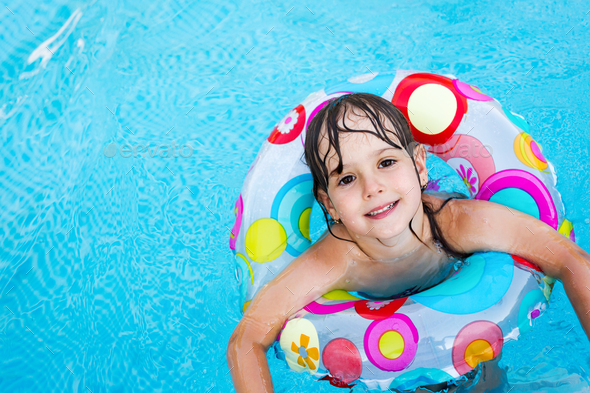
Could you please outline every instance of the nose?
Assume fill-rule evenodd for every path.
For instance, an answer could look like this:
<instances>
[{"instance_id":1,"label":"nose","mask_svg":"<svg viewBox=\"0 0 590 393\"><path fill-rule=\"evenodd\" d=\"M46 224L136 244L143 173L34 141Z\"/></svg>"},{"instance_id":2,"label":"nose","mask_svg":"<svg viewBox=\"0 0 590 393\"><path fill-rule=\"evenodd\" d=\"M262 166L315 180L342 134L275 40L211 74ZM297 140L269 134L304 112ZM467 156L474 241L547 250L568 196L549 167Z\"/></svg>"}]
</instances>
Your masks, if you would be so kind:
<instances>
[{"instance_id":1,"label":"nose","mask_svg":"<svg viewBox=\"0 0 590 393\"><path fill-rule=\"evenodd\" d=\"M368 175L364 177L364 198L369 199L383 192L384 192L385 188L384 184L380 180L379 178L373 175Z\"/></svg>"}]
</instances>

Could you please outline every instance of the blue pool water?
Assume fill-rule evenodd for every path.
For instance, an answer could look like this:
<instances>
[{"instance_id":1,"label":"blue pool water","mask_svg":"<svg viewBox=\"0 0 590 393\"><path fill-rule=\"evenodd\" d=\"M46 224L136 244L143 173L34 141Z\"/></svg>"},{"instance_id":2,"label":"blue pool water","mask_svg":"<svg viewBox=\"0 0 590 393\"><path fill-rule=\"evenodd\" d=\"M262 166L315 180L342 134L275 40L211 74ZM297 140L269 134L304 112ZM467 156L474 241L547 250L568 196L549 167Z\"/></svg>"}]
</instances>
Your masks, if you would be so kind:
<instances>
[{"instance_id":1,"label":"blue pool water","mask_svg":"<svg viewBox=\"0 0 590 393\"><path fill-rule=\"evenodd\" d=\"M589 33L590 7L587 2L521 1L496 2L427 1L412 3L394 1L297 3L278 0L233 2L143 1L8 1L0 7L0 368L0 392L229 392L233 390L225 356L227 341L239 320L238 295L228 238L234 219L233 206L247 171L263 141L283 115L312 92L355 75L403 68L451 74L480 87L531 123L531 133L555 167L568 219L573 221L578 245L590 252L590 129L590 78ZM510 392L590 392L590 345L560 283L556 285L550 308L534 331L506 345L500 366L506 370ZM337 392L341 390L292 371L268 353L276 392Z\"/></svg>"}]
</instances>

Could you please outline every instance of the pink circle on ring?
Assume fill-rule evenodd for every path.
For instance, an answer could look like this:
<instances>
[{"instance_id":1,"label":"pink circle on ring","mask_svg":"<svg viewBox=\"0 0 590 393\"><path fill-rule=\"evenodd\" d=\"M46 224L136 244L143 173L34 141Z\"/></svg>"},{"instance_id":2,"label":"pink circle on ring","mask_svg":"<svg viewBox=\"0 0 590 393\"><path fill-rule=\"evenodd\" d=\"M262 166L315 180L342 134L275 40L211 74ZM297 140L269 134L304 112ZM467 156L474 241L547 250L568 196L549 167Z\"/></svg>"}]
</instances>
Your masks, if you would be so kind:
<instances>
[{"instance_id":1,"label":"pink circle on ring","mask_svg":"<svg viewBox=\"0 0 590 393\"><path fill-rule=\"evenodd\" d=\"M235 250L235 245L240 228L242 219L243 207L243 202L241 193L235 205L235 209L237 209L236 220L232 229L231 233L233 237L230 236L229 245L230 249Z\"/></svg>"},{"instance_id":2,"label":"pink circle on ring","mask_svg":"<svg viewBox=\"0 0 590 393\"><path fill-rule=\"evenodd\" d=\"M416 328L410 318L405 315L397 313L388 318L371 323L367 329L364 336L364 347L368 358L375 366L384 371L400 371L408 367L416 355L419 336ZM382 355L379 349L379 341L382 335L388 331L397 331L404 338L404 348L402 353L397 359L389 359Z\"/></svg>"},{"instance_id":3,"label":"pink circle on ring","mask_svg":"<svg viewBox=\"0 0 590 393\"><path fill-rule=\"evenodd\" d=\"M491 101L494 99L482 93L481 93L476 90L470 85L466 83L462 82L457 79L453 80L453 84L460 94L461 94L467 98L477 101Z\"/></svg>"},{"instance_id":4,"label":"pink circle on ring","mask_svg":"<svg viewBox=\"0 0 590 393\"><path fill-rule=\"evenodd\" d=\"M306 134L310 123L313 118L330 100L340 97L341 95L348 94L353 93L351 92L338 92L332 94L340 94L340 95L335 97L333 96L328 98L317 106L311 113L307 119L307 123L305 127L305 132L302 132L300 136L301 141L303 146L305 147L304 134Z\"/></svg>"},{"instance_id":5,"label":"pink circle on ring","mask_svg":"<svg viewBox=\"0 0 590 393\"><path fill-rule=\"evenodd\" d=\"M496 173L488 178L481 187L479 192L474 199L484 200L489 201L495 192L508 188L515 188L520 189L528 193L534 200L539 210L539 219L557 230L558 224L557 212L550 194L545 185L534 175L526 171L515 169L508 169Z\"/></svg>"},{"instance_id":6,"label":"pink circle on ring","mask_svg":"<svg viewBox=\"0 0 590 393\"><path fill-rule=\"evenodd\" d=\"M476 138L472 136L464 134L454 134L448 141L443 144L435 145L426 150L447 162L452 158L462 158L470 162L477 175L479 182L478 186L481 189L485 180L496 172L495 163L491 154L484 145ZM467 148L468 155L464 156L463 153L463 148ZM460 168L453 168L457 170Z\"/></svg>"}]
</instances>

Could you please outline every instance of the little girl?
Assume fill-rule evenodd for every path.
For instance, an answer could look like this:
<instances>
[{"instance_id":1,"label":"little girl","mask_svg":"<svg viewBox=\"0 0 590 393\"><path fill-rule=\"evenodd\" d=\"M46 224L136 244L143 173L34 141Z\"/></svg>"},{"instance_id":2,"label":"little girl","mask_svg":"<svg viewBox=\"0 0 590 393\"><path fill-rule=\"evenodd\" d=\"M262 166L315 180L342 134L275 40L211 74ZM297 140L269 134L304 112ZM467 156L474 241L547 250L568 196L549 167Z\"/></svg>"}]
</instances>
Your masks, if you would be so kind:
<instances>
[{"instance_id":1,"label":"little girl","mask_svg":"<svg viewBox=\"0 0 590 393\"><path fill-rule=\"evenodd\" d=\"M424 193L428 180L425 147L414 141L408 124L402 113L386 99L367 93L345 94L333 100L316 114L308 127L305 144L305 159L313 177L313 192L328 222L328 231L316 242L271 281L259 290L231 337L227 348L227 361L237 393L274 392L265 352L273 344L285 321L305 306L328 292L338 289L361 292L376 299L406 296L438 284L452 274L454 261L465 258L478 251L498 251L519 256L539 266L545 274L560 279L586 333L590 337L590 269L590 256L584 250L543 222L529 215L492 202L460 198L453 196L444 199Z\"/></svg>"}]
</instances>

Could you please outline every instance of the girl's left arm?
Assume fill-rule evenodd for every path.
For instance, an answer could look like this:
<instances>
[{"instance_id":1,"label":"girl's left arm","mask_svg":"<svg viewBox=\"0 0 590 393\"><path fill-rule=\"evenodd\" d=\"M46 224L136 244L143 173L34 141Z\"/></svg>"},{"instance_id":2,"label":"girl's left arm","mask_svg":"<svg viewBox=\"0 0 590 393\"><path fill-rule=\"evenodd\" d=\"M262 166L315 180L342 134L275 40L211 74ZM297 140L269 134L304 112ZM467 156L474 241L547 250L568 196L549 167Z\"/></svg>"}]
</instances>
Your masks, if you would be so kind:
<instances>
[{"instance_id":1,"label":"girl's left arm","mask_svg":"<svg viewBox=\"0 0 590 393\"><path fill-rule=\"evenodd\" d=\"M453 223L446 238L452 245L463 252L470 253L481 251L497 251L519 256L536 265L547 275L562 281L566 293L587 335L590 340L590 255L576 244L545 223L529 215L503 205L488 201L466 200L452 200Z\"/></svg>"}]
</instances>

